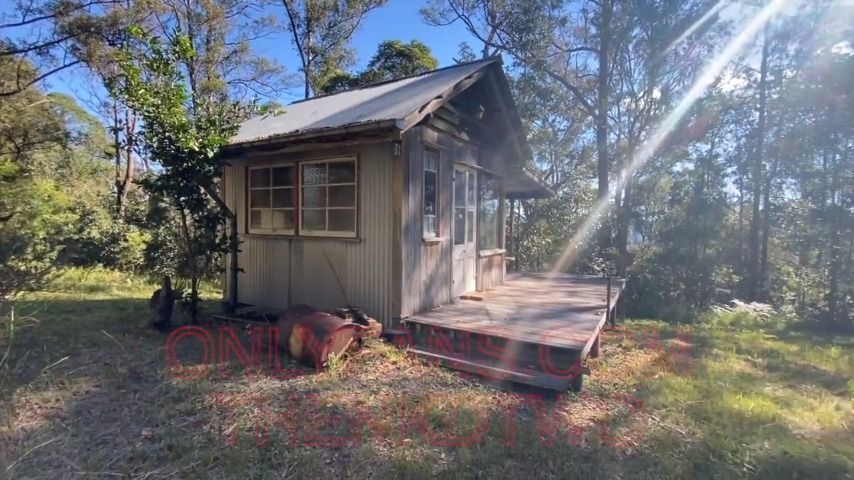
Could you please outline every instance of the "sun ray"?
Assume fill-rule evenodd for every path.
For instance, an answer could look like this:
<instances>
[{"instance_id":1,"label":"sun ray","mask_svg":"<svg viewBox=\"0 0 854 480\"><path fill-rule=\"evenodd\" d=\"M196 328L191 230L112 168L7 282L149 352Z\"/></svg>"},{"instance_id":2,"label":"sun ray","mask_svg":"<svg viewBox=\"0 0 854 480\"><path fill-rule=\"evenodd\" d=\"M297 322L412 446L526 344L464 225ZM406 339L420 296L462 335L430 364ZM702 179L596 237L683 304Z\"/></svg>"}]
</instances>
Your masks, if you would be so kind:
<instances>
[{"instance_id":1,"label":"sun ray","mask_svg":"<svg viewBox=\"0 0 854 480\"><path fill-rule=\"evenodd\" d=\"M706 24L706 22L719 12L730 3L728 0L721 0L716 4L707 12L687 29L665 49L662 56L666 56L671 50L683 42L701 27Z\"/></svg>"},{"instance_id":2,"label":"sun ray","mask_svg":"<svg viewBox=\"0 0 854 480\"><path fill-rule=\"evenodd\" d=\"M740 54L751 40L760 32L770 19L786 7L790 0L773 0L763 7L705 68L703 72L676 106L663 120L621 174L616 184L617 189L623 188L631 175L656 153L657 149L664 143L688 111L720 75L730 62ZM573 264L588 238L595 230L603 216L612 207L607 197L598 202L576 233L567 243L560 257L549 273L554 275L564 270Z\"/></svg>"}]
</instances>

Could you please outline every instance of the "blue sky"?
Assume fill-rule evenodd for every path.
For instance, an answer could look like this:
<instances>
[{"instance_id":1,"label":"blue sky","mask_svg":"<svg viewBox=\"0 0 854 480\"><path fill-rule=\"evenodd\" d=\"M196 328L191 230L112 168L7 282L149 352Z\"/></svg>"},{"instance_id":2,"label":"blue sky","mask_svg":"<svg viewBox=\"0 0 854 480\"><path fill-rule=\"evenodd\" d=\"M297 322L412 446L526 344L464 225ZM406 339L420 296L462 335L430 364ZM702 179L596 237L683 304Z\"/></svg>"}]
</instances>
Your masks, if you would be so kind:
<instances>
[{"instance_id":1,"label":"blue sky","mask_svg":"<svg viewBox=\"0 0 854 480\"><path fill-rule=\"evenodd\" d=\"M420 40L429 46L441 66L451 65L458 51L458 47L461 42L467 41L477 48L476 44L460 22L445 27L433 27L423 23L418 10L426 3L419 0L390 0L386 5L369 13L350 43L357 53L356 69L363 68L375 51L378 44L384 40L397 39L407 42L414 39ZM298 57L287 34L283 32L257 41L252 45L256 54L275 59L284 65L290 73L298 73L299 65ZM78 70L63 73L52 78L46 87L50 90L63 92L79 98L85 107L86 92L88 88L83 71ZM297 86L281 95L278 100L285 103L302 98L302 86ZM284 11L281 6L275 4L268 10L284 20ZM0 13L8 10L0 7Z\"/></svg>"},{"instance_id":2,"label":"blue sky","mask_svg":"<svg viewBox=\"0 0 854 480\"><path fill-rule=\"evenodd\" d=\"M460 21L446 27L433 27L423 23L418 10L426 3L419 0L390 0L385 6L372 11L364 21L352 40L350 45L356 50L357 58L356 70L364 67L370 59L379 43L385 40L396 39L408 42L414 39L420 40L429 46L442 67L452 64L460 43L464 41L471 42L471 38ZM289 38L284 35L276 35L257 45L259 53L276 59L287 67L289 72L298 72L299 60ZM298 87L281 100L290 101L302 98L302 87ZM284 9L275 5L271 10L275 14L284 15Z\"/></svg>"}]
</instances>

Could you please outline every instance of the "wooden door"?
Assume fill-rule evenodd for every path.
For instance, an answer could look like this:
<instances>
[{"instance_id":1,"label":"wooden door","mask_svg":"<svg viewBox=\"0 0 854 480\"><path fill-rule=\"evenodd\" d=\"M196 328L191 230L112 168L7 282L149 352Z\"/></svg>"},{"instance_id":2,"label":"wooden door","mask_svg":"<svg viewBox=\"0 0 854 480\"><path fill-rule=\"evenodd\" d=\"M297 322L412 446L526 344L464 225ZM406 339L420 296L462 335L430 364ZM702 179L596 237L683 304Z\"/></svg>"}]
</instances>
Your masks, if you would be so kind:
<instances>
[{"instance_id":1,"label":"wooden door","mask_svg":"<svg viewBox=\"0 0 854 480\"><path fill-rule=\"evenodd\" d=\"M454 195L453 206L453 226L452 230L453 240L453 297L459 297L465 293L476 291L476 261L477 257L476 246L476 194L477 176L475 170L461 165L456 165L454 169L453 188Z\"/></svg>"}]
</instances>

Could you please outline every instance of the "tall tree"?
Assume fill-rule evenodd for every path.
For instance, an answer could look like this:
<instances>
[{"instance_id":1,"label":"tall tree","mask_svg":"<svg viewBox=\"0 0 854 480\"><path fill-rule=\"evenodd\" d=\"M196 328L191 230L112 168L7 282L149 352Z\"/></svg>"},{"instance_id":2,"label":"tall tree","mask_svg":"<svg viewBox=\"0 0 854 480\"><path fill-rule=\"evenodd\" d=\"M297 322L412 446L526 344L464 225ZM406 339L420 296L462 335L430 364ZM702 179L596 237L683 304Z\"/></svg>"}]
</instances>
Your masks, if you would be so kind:
<instances>
[{"instance_id":1,"label":"tall tree","mask_svg":"<svg viewBox=\"0 0 854 480\"><path fill-rule=\"evenodd\" d=\"M414 40L407 44L397 40L387 40L380 43L375 53L364 71L353 74L342 72L327 77L324 83L318 86L318 92L325 94L332 93L367 84L390 80L434 70L438 67L438 60L433 56L429 47L421 42Z\"/></svg>"},{"instance_id":2,"label":"tall tree","mask_svg":"<svg viewBox=\"0 0 854 480\"><path fill-rule=\"evenodd\" d=\"M57 94L47 94L32 81L41 75L30 62L0 57L0 88L16 88L20 82L29 86L14 94L0 98L0 311L18 292L39 287L58 266L72 230L81 222L74 208L86 200L86 189L97 188L97 180L82 185L77 180L87 176L93 179L99 174L98 167L103 166L105 131L98 122L86 114L68 97Z\"/></svg>"},{"instance_id":3,"label":"tall tree","mask_svg":"<svg viewBox=\"0 0 854 480\"><path fill-rule=\"evenodd\" d=\"M304 97L309 98L313 92L318 92L330 76L338 75L347 68L352 61L352 52L348 46L350 39L370 11L385 4L387 0L282 0L286 15L286 19L292 42L299 56L303 77Z\"/></svg>"},{"instance_id":4,"label":"tall tree","mask_svg":"<svg viewBox=\"0 0 854 480\"><path fill-rule=\"evenodd\" d=\"M217 94L193 90L194 79L181 71L179 65L193 64L196 53L192 38L177 31L169 35L169 43L163 46L156 37L148 37L141 28L135 27L130 32L145 43L148 47L141 57L128 50L123 51L119 62L120 74L110 86L113 93L139 112L143 120L141 134L146 151L161 167L159 174L143 182L146 189L154 195L168 200L177 213L183 243L182 262L177 272L188 278L190 285L189 300L191 316L195 322L198 309L200 282L215 262L218 254L227 251L233 255L237 240L233 234L225 245L221 233L224 220L234 218L234 213L227 208L217 188L221 168L217 153L236 132L240 121L250 113L240 102L225 101Z\"/></svg>"},{"instance_id":5,"label":"tall tree","mask_svg":"<svg viewBox=\"0 0 854 480\"><path fill-rule=\"evenodd\" d=\"M15 77L0 92L0 96L9 96L21 92L31 85L39 83L51 76L81 64L81 60L77 55L80 43L88 41L101 35L102 31L95 26L86 22L73 24L73 28L69 28L65 21L69 18L98 11L120 2L122 0L23 0L16 3L14 8L0 19L0 57L6 61L15 73ZM36 75L30 75L29 65L33 65L39 70Z\"/></svg>"},{"instance_id":6,"label":"tall tree","mask_svg":"<svg viewBox=\"0 0 854 480\"><path fill-rule=\"evenodd\" d=\"M287 83L283 68L277 63L255 55L251 47L252 41L274 32L274 18L264 13L260 4L250 0L207 0L190 2L182 0L116 0L97 9L81 9L55 18L60 32L75 32L85 28L98 34L73 38L73 56L90 70L103 86L111 82L118 73L117 53L144 47L127 33L130 26L138 26L149 34L169 38L177 28L190 39L197 53L193 58L184 60L182 65L190 81L195 96L234 98L247 101L256 96L267 97L276 95ZM116 98L96 88L96 109L110 126L114 144L116 213L120 219L125 201L139 173L139 164L147 165L147 159L139 155L138 134L139 120L137 112Z\"/></svg>"},{"instance_id":7,"label":"tall tree","mask_svg":"<svg viewBox=\"0 0 854 480\"><path fill-rule=\"evenodd\" d=\"M624 276L629 265L628 250L628 238L636 202L633 193L637 178L645 174L653 174L664 166L652 159L646 168L632 170L628 169L639 148L674 102L690 84L703 64L702 59L713 53L715 41L720 35L707 26L715 22L715 16L703 19L707 5L702 2L687 2L676 0L633 2L623 9L621 22L615 22L613 35L616 39L612 63L612 88L615 96L608 112L612 123L614 143L613 151L615 174L621 176L628 172L622 183L617 181L614 187L614 206L616 210L615 241L617 274ZM702 22L704 35L689 42L677 41L686 29L698 22Z\"/></svg>"},{"instance_id":8,"label":"tall tree","mask_svg":"<svg viewBox=\"0 0 854 480\"><path fill-rule=\"evenodd\" d=\"M571 108L579 108L593 119L597 158L597 199L601 202L607 201L612 158L609 153L609 146L612 141L610 119L613 56L618 47L615 33L618 29L616 20L625 17L621 10L625 5L609 0L583 0L564 2L529 2L522 0L499 1L495 0L435 0L421 12L426 21L434 25L444 25L457 21L462 22L470 33L482 43L484 56L503 51L528 67L540 70L568 91L573 100ZM601 228L598 243L602 251L610 247L610 228L606 224Z\"/></svg>"}]
</instances>

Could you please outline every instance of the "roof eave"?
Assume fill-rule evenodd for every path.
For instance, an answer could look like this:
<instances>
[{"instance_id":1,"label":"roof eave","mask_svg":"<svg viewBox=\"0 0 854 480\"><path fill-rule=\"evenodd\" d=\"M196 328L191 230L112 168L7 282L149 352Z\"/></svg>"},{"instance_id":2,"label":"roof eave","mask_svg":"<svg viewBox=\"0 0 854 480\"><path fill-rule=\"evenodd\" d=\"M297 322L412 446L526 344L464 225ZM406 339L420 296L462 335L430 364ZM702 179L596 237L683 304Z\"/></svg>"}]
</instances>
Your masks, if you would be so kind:
<instances>
[{"instance_id":1,"label":"roof eave","mask_svg":"<svg viewBox=\"0 0 854 480\"><path fill-rule=\"evenodd\" d=\"M274 135L262 138L228 144L222 148L226 152L249 149L257 147L275 145L279 146L291 143L303 142L309 140L315 140L331 136L363 133L371 131L394 130L402 131L403 120L399 119L389 119L383 120L318 129Z\"/></svg>"},{"instance_id":2,"label":"roof eave","mask_svg":"<svg viewBox=\"0 0 854 480\"><path fill-rule=\"evenodd\" d=\"M522 176L514 178L510 185L506 186L505 191L505 197L509 199L521 199L544 198L548 198L555 195L555 191L547 185L527 168L522 168L521 171ZM517 185L512 185L514 183Z\"/></svg>"}]
</instances>

